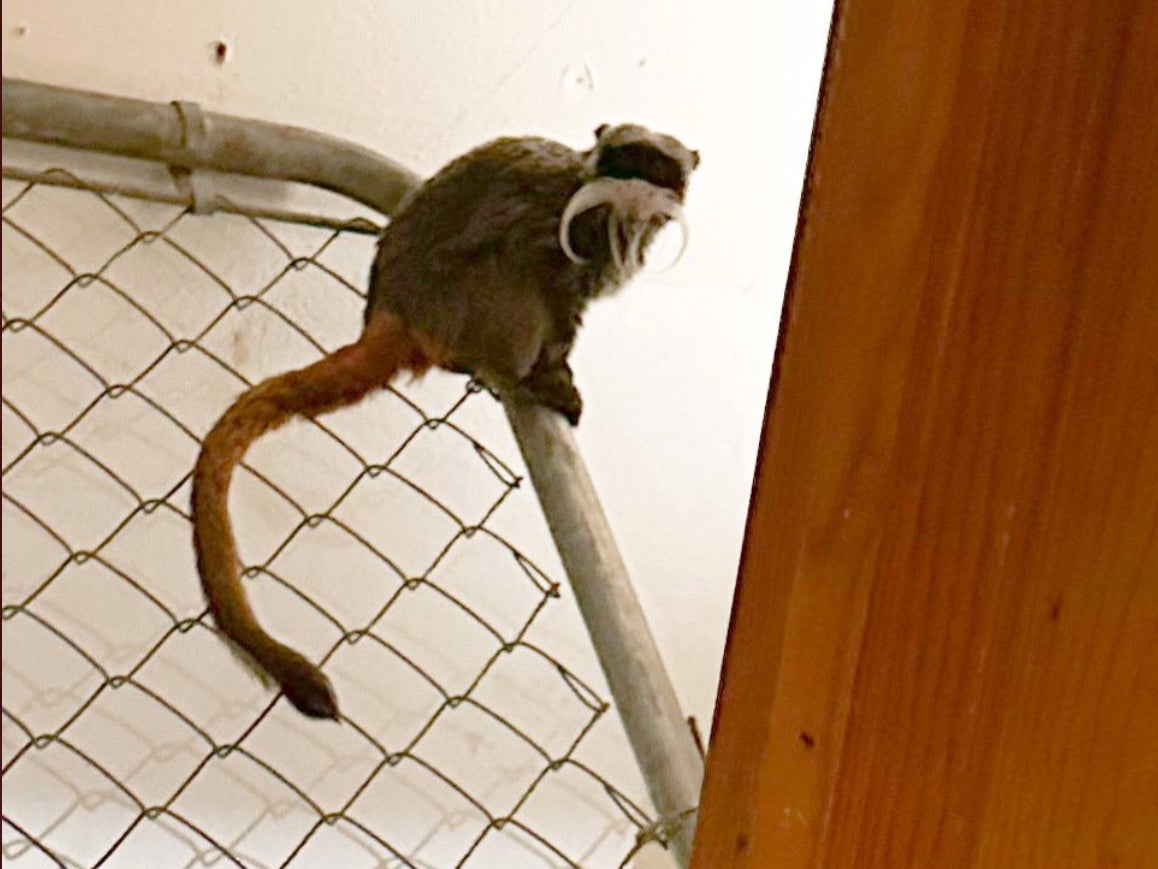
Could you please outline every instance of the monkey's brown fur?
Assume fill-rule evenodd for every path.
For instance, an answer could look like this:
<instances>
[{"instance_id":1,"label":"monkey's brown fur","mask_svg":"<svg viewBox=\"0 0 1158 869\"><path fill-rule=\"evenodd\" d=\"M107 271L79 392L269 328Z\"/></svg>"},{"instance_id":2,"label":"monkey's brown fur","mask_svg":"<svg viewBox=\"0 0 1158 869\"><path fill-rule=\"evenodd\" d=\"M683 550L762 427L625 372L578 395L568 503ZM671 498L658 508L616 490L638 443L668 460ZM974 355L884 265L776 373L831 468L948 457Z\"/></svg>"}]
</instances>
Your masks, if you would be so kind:
<instances>
[{"instance_id":1,"label":"monkey's brown fur","mask_svg":"<svg viewBox=\"0 0 1158 869\"><path fill-rule=\"evenodd\" d=\"M626 283L655 232L677 212L698 157L676 140L633 125L599 128L595 147L584 153L542 138L498 139L455 160L414 193L384 231L371 275L364 330L357 341L304 368L270 378L241 395L206 436L193 475L194 544L204 593L219 629L261 674L274 680L297 709L310 717L338 718L337 704L329 681L315 665L265 632L256 620L240 582L238 553L228 513L228 493L233 470L256 439L296 416L313 417L356 403L371 392L388 386L402 370L420 375L433 366L472 374L508 398L543 403L577 423L582 407L567 360L587 302ZM573 197L591 183L576 213L561 228L560 221Z\"/></svg>"}]
</instances>

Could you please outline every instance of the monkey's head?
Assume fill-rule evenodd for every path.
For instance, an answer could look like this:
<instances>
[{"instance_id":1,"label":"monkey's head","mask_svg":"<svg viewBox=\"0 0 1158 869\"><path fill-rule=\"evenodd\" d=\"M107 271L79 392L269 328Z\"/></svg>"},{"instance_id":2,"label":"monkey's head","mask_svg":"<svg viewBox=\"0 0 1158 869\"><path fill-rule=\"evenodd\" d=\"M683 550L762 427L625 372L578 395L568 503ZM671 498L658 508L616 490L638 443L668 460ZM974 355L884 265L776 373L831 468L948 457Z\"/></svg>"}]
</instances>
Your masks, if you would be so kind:
<instances>
[{"instance_id":1,"label":"monkey's head","mask_svg":"<svg viewBox=\"0 0 1158 869\"><path fill-rule=\"evenodd\" d=\"M588 153L588 170L592 178L638 179L673 192L682 203L691 173L699 166L700 154L671 136L654 132L644 127L632 124L616 125L603 124L595 130L596 144Z\"/></svg>"},{"instance_id":2,"label":"monkey's head","mask_svg":"<svg viewBox=\"0 0 1158 869\"><path fill-rule=\"evenodd\" d=\"M596 144L586 155L582 185L566 204L559 225L559 241L565 255L579 265L588 260L578 255L571 245L571 224L580 214L602 207L606 214L608 252L615 269L612 285L618 285L641 270L646 249L660 228L670 220L676 220L683 231L683 244L687 242L687 227L682 208L690 176L700 162L699 154L673 137L653 132L639 125L604 125L596 129Z\"/></svg>"}]
</instances>

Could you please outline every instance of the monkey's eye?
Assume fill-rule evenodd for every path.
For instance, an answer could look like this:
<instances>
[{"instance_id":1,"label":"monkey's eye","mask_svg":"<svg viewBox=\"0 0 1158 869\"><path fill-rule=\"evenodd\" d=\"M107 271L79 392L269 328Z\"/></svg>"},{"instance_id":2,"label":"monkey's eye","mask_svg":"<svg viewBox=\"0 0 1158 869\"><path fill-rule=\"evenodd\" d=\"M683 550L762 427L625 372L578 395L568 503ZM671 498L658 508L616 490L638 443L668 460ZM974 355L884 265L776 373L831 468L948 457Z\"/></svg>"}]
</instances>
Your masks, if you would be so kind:
<instances>
[{"instance_id":1,"label":"monkey's eye","mask_svg":"<svg viewBox=\"0 0 1158 869\"><path fill-rule=\"evenodd\" d=\"M640 179L677 192L681 192L685 184L682 170L678 163L654 148L641 144L631 144L613 148L608 148L601 153L596 172L601 176L619 179Z\"/></svg>"}]
</instances>

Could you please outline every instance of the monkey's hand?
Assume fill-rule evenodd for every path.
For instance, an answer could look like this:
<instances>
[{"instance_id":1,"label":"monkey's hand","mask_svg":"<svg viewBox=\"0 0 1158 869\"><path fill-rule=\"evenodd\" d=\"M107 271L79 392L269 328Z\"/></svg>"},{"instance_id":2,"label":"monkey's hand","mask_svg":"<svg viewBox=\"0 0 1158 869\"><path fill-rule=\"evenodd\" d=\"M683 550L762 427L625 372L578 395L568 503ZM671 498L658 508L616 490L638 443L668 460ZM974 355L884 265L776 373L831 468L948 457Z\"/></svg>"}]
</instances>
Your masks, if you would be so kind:
<instances>
[{"instance_id":1,"label":"monkey's hand","mask_svg":"<svg viewBox=\"0 0 1158 869\"><path fill-rule=\"evenodd\" d=\"M521 399L545 406L560 413L574 426L578 424L582 411L582 398L574 384L572 371L565 359L545 364L542 358L528 376L518 384L517 395Z\"/></svg>"}]
</instances>

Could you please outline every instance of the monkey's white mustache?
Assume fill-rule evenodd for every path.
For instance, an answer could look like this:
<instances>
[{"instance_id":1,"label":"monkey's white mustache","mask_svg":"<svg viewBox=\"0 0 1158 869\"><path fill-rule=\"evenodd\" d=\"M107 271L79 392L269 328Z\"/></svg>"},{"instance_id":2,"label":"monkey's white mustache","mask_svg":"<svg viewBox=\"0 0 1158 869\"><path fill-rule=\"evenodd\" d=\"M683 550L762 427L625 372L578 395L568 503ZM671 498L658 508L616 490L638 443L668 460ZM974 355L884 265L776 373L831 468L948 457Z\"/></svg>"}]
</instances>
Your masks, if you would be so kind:
<instances>
[{"instance_id":1,"label":"monkey's white mustache","mask_svg":"<svg viewBox=\"0 0 1158 869\"><path fill-rule=\"evenodd\" d=\"M568 201L559 223L559 241L566 256L575 263L583 263L585 259L576 254L571 245L569 233L571 224L578 215L604 204L609 205L608 228L609 247L613 261L622 274L629 276L639 271L643 265L642 245L645 233L657 217L675 220L681 228L681 246L673 261L678 261L686 248L688 237L688 226L681 204L672 192L640 179L599 178L583 185Z\"/></svg>"}]
</instances>

